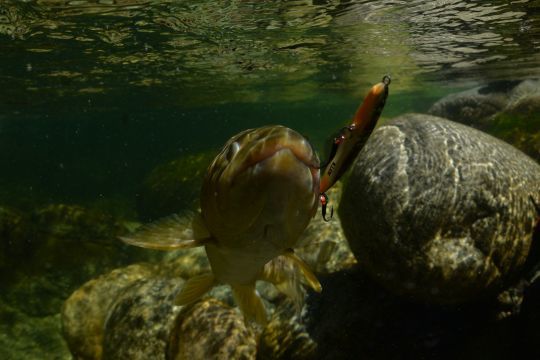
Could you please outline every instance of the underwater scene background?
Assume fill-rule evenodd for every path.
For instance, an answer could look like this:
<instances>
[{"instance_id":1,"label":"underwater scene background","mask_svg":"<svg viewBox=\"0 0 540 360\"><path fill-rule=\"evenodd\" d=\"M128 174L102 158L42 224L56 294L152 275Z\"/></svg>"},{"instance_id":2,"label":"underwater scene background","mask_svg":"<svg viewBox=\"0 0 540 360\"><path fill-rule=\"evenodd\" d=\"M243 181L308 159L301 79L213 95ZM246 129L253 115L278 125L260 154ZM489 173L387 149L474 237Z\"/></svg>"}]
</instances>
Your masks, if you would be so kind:
<instances>
[{"instance_id":1,"label":"underwater scene background","mask_svg":"<svg viewBox=\"0 0 540 360\"><path fill-rule=\"evenodd\" d=\"M304 1L0 0L0 352L2 359L273 358L465 359L484 357L502 359L526 352L531 359L540 356L538 225L534 205L540 203L540 1L504 1ZM243 322L226 287L216 287L207 298L186 309L171 306L174 295L186 280L209 267L203 249L164 253L127 246L117 239L142 225L170 214L197 210L202 179L211 161L229 137L245 129L278 123L307 136L323 161L335 132L349 123L368 90L386 74L392 77L390 93L378 126L396 126L413 142L402 141L408 152L437 145L436 130L425 130L414 121L440 121L422 114L441 117L472 127L511 144L521 152L442 121L439 132L445 145L466 137L471 145L455 163L494 161L494 170L459 188L471 196L447 198L437 193L420 196L435 183L417 181L419 209L424 203L433 223L425 223L417 213L396 222L395 235L406 230L410 239L438 232L429 225L450 222L448 233L472 223L476 239L492 238L501 247L479 246L487 258L494 257L504 280L472 297L466 287L450 305L436 296L452 297L453 293L418 291L404 278L378 276L387 260L399 269L401 252L384 243L355 245L351 238L378 237L345 229L347 222L363 224L353 216L397 213L392 201L401 198L398 187L375 188L360 196L353 187L370 188L358 167L374 168L393 157L386 152L402 138L373 140L348 179L328 193L336 212L332 221L323 222L318 212L300 240L298 253L321 279L323 293L307 293L302 315L295 313L273 286L261 284L259 289L269 309L270 321L265 329L252 329ZM491 185L500 203L481 202L483 187ZM461 273L454 284L470 284L471 289L483 287ZM447 254L440 250L450 270L460 267ZM451 171L429 163L435 173ZM441 208L453 209L454 213L438 213ZM411 259L404 268L417 266Z\"/></svg>"}]
</instances>

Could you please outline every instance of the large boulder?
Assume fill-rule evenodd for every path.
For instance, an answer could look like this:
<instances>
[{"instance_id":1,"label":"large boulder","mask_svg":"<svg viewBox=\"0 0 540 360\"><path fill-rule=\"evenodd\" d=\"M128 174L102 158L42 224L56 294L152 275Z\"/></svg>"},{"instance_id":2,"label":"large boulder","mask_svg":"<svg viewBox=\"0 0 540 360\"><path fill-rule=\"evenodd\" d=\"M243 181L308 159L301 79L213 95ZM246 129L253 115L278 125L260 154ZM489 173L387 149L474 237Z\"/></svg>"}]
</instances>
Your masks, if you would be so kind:
<instances>
[{"instance_id":1,"label":"large boulder","mask_svg":"<svg viewBox=\"0 0 540 360\"><path fill-rule=\"evenodd\" d=\"M538 161L540 161L540 80L525 80L511 92L511 99L507 106L493 117L488 128L486 129L489 133L510 143Z\"/></svg>"},{"instance_id":2,"label":"large boulder","mask_svg":"<svg viewBox=\"0 0 540 360\"><path fill-rule=\"evenodd\" d=\"M135 282L116 297L113 304L107 313L103 331L103 354L102 359L166 359L165 355L169 346L171 330L174 326L181 307L175 306L173 300L183 284L182 279L165 277L148 277Z\"/></svg>"},{"instance_id":3,"label":"large boulder","mask_svg":"<svg viewBox=\"0 0 540 360\"><path fill-rule=\"evenodd\" d=\"M429 110L430 115L439 116L477 128L510 143L538 161L540 157L540 79L528 79L521 81L499 81L460 92L448 95L433 104Z\"/></svg>"},{"instance_id":4,"label":"large boulder","mask_svg":"<svg viewBox=\"0 0 540 360\"><path fill-rule=\"evenodd\" d=\"M531 197L540 200L540 166L530 158L515 148L493 137L472 128L437 117L417 114L410 114L394 119L374 132L356 160L342 196L339 212L345 234L360 265L382 284L393 291L424 301L439 303L458 303L493 294L506 286L517 277L529 254L536 215Z\"/></svg>"},{"instance_id":5,"label":"large boulder","mask_svg":"<svg viewBox=\"0 0 540 360\"><path fill-rule=\"evenodd\" d=\"M242 315L226 304L212 298L208 298L193 305L181 313L170 336L171 341L168 348L167 359L181 360L186 359L255 359L257 351L257 343L255 331L246 325Z\"/></svg>"},{"instance_id":6,"label":"large boulder","mask_svg":"<svg viewBox=\"0 0 540 360\"><path fill-rule=\"evenodd\" d=\"M101 276L88 282L74 292L64 304L62 310L62 323L63 335L74 357L80 359L93 359L97 360L102 358L104 332L106 319L116 300L123 292L137 282L153 276L152 266L135 264L122 269L115 270L110 273Z\"/></svg>"},{"instance_id":7,"label":"large boulder","mask_svg":"<svg viewBox=\"0 0 540 360\"><path fill-rule=\"evenodd\" d=\"M519 83L519 81L498 81L486 85L480 86L467 90L447 95L433 104L429 110L429 114L445 118L462 123L467 125L481 128L485 127L490 116L494 115L505 108L510 100L511 94L514 89Z\"/></svg>"}]
</instances>

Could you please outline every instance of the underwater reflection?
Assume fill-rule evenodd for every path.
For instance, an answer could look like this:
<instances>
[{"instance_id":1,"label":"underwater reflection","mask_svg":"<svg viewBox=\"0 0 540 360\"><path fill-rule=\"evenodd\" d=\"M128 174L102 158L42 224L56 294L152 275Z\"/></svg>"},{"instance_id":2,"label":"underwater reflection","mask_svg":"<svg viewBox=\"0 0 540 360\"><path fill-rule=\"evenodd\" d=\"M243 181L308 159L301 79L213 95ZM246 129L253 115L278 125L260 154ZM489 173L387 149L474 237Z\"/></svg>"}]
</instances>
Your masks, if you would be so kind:
<instances>
[{"instance_id":1,"label":"underwater reflection","mask_svg":"<svg viewBox=\"0 0 540 360\"><path fill-rule=\"evenodd\" d=\"M524 1L511 3L500 1L488 4L480 1L417 1L407 2L385 1L289 1L267 2L232 1L225 3L209 1L177 2L147 1L49 1L5 1L0 6L0 33L6 37L9 63L22 56L39 61L39 77L25 86L38 91L58 91L50 77L59 72L75 73L70 63L58 63L54 53L70 51L73 57L83 60L84 74L74 77L70 85L78 95L90 91L101 93L117 89L121 82L143 88L153 86L179 90L193 103L215 101L257 101L268 99L293 101L309 98L315 91L354 91L369 84L368 75L389 73L405 87L419 86L418 76L425 73L454 79L502 78L538 74L540 38L539 16L533 12L533 2ZM23 86L12 78L15 86ZM212 83L211 88L200 85Z\"/></svg>"}]
</instances>

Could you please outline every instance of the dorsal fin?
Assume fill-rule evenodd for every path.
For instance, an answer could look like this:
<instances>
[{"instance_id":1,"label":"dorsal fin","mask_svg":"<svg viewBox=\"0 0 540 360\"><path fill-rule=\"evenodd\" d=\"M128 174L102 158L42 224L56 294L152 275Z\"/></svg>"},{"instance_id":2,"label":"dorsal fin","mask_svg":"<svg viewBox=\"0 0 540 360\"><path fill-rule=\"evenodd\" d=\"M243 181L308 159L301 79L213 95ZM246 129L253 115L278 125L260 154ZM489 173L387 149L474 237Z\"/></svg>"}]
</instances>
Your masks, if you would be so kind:
<instances>
[{"instance_id":1,"label":"dorsal fin","mask_svg":"<svg viewBox=\"0 0 540 360\"><path fill-rule=\"evenodd\" d=\"M162 250L172 250L189 248L204 245L212 240L200 216L195 214L186 212L181 215L177 214L172 215L141 227L132 235L119 238L124 242L130 245L151 249Z\"/></svg>"}]
</instances>

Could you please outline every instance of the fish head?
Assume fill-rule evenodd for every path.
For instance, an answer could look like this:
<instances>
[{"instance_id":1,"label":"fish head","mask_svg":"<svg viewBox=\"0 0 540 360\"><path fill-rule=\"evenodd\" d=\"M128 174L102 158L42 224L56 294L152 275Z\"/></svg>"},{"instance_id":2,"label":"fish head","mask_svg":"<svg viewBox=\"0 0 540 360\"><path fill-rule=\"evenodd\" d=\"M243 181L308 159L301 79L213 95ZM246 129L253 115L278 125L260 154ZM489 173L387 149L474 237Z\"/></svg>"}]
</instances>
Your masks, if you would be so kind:
<instances>
[{"instance_id":1,"label":"fish head","mask_svg":"<svg viewBox=\"0 0 540 360\"><path fill-rule=\"evenodd\" d=\"M236 135L228 141L209 167L201 191L201 212L208 230L218 241L225 242L227 246L240 247L243 241L255 241L271 232L279 235L279 247L291 247L305 228L316 211L318 203L319 175L319 159L308 140L295 131L283 126L267 126L259 128L247 130Z\"/></svg>"}]
</instances>

